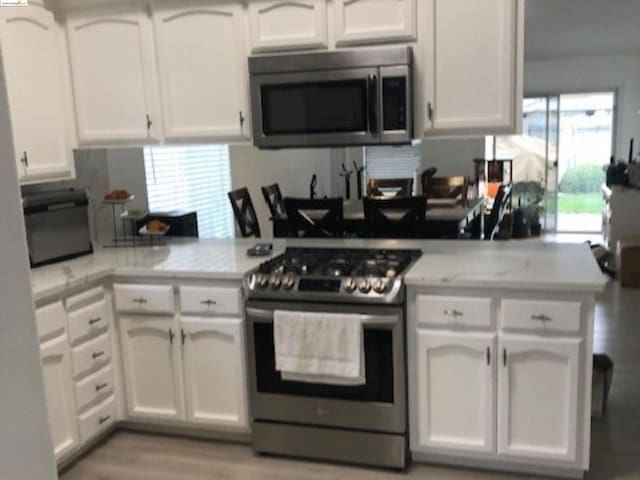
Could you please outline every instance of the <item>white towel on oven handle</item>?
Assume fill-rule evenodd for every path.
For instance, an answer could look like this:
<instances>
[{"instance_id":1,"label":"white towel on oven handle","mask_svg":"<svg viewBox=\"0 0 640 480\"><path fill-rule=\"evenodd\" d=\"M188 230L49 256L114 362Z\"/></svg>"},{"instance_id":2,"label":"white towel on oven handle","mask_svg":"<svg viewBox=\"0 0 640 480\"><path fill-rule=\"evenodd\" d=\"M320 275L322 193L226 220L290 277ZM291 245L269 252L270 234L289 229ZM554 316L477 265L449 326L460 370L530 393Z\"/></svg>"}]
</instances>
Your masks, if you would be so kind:
<instances>
[{"instance_id":1,"label":"white towel on oven handle","mask_svg":"<svg viewBox=\"0 0 640 480\"><path fill-rule=\"evenodd\" d=\"M365 383L364 343L362 322L360 314L325 313L276 310L274 314L274 339L276 370L281 372L285 380L341 385L360 385Z\"/></svg>"}]
</instances>

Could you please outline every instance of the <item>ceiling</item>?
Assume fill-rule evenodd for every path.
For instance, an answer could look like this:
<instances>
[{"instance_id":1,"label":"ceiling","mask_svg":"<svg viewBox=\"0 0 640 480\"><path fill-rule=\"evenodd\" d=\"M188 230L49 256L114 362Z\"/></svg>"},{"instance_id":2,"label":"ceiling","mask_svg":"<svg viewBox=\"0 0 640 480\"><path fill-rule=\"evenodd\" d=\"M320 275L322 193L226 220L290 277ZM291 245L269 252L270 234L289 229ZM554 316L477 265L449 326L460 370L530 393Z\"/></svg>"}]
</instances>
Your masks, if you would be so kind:
<instances>
[{"instance_id":1,"label":"ceiling","mask_svg":"<svg viewBox=\"0 0 640 480\"><path fill-rule=\"evenodd\" d=\"M640 0L526 0L525 60L544 60L580 56L617 54L624 53L640 53Z\"/></svg>"}]
</instances>

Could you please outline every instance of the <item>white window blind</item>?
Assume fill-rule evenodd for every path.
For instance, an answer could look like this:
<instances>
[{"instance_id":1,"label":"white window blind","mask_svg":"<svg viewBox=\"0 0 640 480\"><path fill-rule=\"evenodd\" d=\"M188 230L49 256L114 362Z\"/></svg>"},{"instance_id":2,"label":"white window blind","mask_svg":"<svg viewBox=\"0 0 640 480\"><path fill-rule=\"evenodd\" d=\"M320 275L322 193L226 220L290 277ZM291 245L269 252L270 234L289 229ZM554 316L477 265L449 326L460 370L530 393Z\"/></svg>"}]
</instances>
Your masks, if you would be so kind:
<instances>
[{"instance_id":1,"label":"white window blind","mask_svg":"<svg viewBox=\"0 0 640 480\"><path fill-rule=\"evenodd\" d=\"M414 146L408 145L406 146L374 146L365 148L365 172L367 178L381 179L388 178L413 178L416 169L421 169L422 165L421 158L421 149L420 145Z\"/></svg>"},{"instance_id":2,"label":"white window blind","mask_svg":"<svg viewBox=\"0 0 640 480\"><path fill-rule=\"evenodd\" d=\"M199 233L201 238L229 238L234 236L234 219L227 195L231 188L230 158L228 145L202 145L200 146L153 146L144 148L145 168L149 207L151 211L166 212L177 210L197 211Z\"/></svg>"}]
</instances>

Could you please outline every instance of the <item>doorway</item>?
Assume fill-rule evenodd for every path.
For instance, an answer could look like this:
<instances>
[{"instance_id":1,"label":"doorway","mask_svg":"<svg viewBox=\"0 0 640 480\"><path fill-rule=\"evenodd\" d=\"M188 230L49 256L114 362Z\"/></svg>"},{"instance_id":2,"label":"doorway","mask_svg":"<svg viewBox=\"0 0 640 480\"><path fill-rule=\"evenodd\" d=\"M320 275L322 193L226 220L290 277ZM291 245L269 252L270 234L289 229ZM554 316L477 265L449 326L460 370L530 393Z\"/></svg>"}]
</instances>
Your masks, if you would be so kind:
<instances>
[{"instance_id":1,"label":"doorway","mask_svg":"<svg viewBox=\"0 0 640 480\"><path fill-rule=\"evenodd\" d=\"M613 151L615 107L615 91L552 94L525 98L523 102L523 118L522 135L489 137L487 141L487 158L513 158L514 197L517 201L516 206L538 209L543 225L545 232L576 233L597 233L602 231L602 196L601 187L605 180L604 166L608 163Z\"/></svg>"}]
</instances>

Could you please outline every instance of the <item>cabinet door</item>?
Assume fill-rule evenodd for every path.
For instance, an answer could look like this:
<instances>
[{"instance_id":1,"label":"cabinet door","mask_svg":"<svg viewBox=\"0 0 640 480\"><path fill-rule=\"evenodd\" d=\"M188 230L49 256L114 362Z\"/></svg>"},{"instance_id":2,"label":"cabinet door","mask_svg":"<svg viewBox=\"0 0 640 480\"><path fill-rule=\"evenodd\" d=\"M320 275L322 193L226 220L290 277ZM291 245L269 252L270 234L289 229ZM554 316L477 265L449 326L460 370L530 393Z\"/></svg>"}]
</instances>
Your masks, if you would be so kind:
<instances>
[{"instance_id":1,"label":"cabinet door","mask_svg":"<svg viewBox=\"0 0 640 480\"><path fill-rule=\"evenodd\" d=\"M373 43L392 42L408 42L416 39L416 0L335 0L335 33L337 46L358 45L365 45Z\"/></svg>"},{"instance_id":2,"label":"cabinet door","mask_svg":"<svg viewBox=\"0 0 640 480\"><path fill-rule=\"evenodd\" d=\"M12 8L5 7L0 9L0 41L2 45L2 57L8 98L10 119L18 170L22 183L31 183L38 180L64 179L73 176L73 160L71 146L68 141L68 123L65 111L67 92L63 78L61 46L58 28L52 13L38 6L33 5L28 7Z\"/></svg>"},{"instance_id":3,"label":"cabinet door","mask_svg":"<svg viewBox=\"0 0 640 480\"><path fill-rule=\"evenodd\" d=\"M185 392L187 415L189 421L227 427L247 427L247 408L246 375L244 360L244 346L242 318L181 318L181 326L185 335L183 350L184 362Z\"/></svg>"},{"instance_id":4,"label":"cabinet door","mask_svg":"<svg viewBox=\"0 0 640 480\"><path fill-rule=\"evenodd\" d=\"M181 379L180 337L173 317L162 318L136 317L120 317L121 343L123 367L125 377L128 412L131 417L140 417L178 419L184 419Z\"/></svg>"},{"instance_id":5,"label":"cabinet door","mask_svg":"<svg viewBox=\"0 0 640 480\"><path fill-rule=\"evenodd\" d=\"M552 460L575 461L577 437L576 426L580 414L577 393L579 352L581 341L577 339L550 339L504 336L499 339L500 365L498 369L498 454Z\"/></svg>"},{"instance_id":6,"label":"cabinet door","mask_svg":"<svg viewBox=\"0 0 640 480\"><path fill-rule=\"evenodd\" d=\"M445 332L419 329L417 342L418 364L418 392L417 407L419 427L419 447L425 449L443 449L457 451L492 452L494 448L495 362L495 335L491 334Z\"/></svg>"},{"instance_id":7,"label":"cabinet door","mask_svg":"<svg viewBox=\"0 0 640 480\"><path fill-rule=\"evenodd\" d=\"M427 0L433 5L426 38L434 40L426 42L427 60L427 73L426 98L427 133L457 132L482 133L513 133L516 127L516 114L522 95L517 72L522 53L518 36L520 3L512 0Z\"/></svg>"},{"instance_id":8,"label":"cabinet door","mask_svg":"<svg viewBox=\"0 0 640 480\"><path fill-rule=\"evenodd\" d=\"M251 46L253 52L261 52L277 50L306 49L315 48L327 48L327 27L326 4L325 0L254 0L249 3L249 15Z\"/></svg>"},{"instance_id":9,"label":"cabinet door","mask_svg":"<svg viewBox=\"0 0 640 480\"><path fill-rule=\"evenodd\" d=\"M179 4L172 2L157 5L153 12L161 85L161 93L165 135L166 140L208 140L212 141L242 139L248 138L249 129L244 120L249 116L246 59L243 10L239 2L183 2Z\"/></svg>"},{"instance_id":10,"label":"cabinet door","mask_svg":"<svg viewBox=\"0 0 640 480\"><path fill-rule=\"evenodd\" d=\"M83 144L102 144L148 142L160 139L160 123L157 106L157 80L153 50L153 37L151 21L141 7L120 7L116 10L103 11L97 10L72 12L67 15L67 28L74 89L79 142Z\"/></svg>"},{"instance_id":11,"label":"cabinet door","mask_svg":"<svg viewBox=\"0 0 640 480\"><path fill-rule=\"evenodd\" d=\"M79 440L74 393L74 386L72 378L70 351L66 335L64 335L41 345L41 360L43 372L44 386L50 431L54 447L54 453L57 460L76 448L79 444Z\"/></svg>"}]
</instances>

